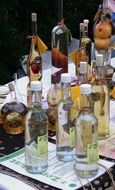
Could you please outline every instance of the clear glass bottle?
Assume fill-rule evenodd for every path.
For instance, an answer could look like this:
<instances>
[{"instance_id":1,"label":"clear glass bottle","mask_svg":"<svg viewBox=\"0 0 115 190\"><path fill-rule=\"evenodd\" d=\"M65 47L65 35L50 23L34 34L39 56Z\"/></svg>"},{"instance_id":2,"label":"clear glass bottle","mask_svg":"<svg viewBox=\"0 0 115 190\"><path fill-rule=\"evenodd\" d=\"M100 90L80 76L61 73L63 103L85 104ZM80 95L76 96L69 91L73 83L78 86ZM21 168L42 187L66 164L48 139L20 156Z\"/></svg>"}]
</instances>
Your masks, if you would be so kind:
<instances>
[{"instance_id":1,"label":"clear glass bottle","mask_svg":"<svg viewBox=\"0 0 115 190\"><path fill-rule=\"evenodd\" d=\"M80 87L80 93L81 91L80 100L80 110L78 115L76 119L76 154L75 165L75 169L81 177L85 178L92 177L96 175L98 171L98 162L99 158L98 149L98 121L93 112L92 106L91 93L91 85L89 84L81 84Z\"/></svg>"},{"instance_id":2,"label":"clear glass bottle","mask_svg":"<svg viewBox=\"0 0 115 190\"><path fill-rule=\"evenodd\" d=\"M61 161L67 162L75 159L75 119L72 120L72 107L73 103L71 97L71 75L68 73L65 73L61 74L61 99L58 105L57 121L56 132L56 152L57 158Z\"/></svg>"},{"instance_id":3,"label":"clear glass bottle","mask_svg":"<svg viewBox=\"0 0 115 190\"><path fill-rule=\"evenodd\" d=\"M88 71L88 66L87 62L80 62L79 75L79 84L82 84L87 83L88 79L87 73Z\"/></svg>"},{"instance_id":4,"label":"clear glass bottle","mask_svg":"<svg viewBox=\"0 0 115 190\"><path fill-rule=\"evenodd\" d=\"M41 82L39 81L32 81L31 84L31 101L32 99L31 105L26 116L25 123L25 150L26 148L25 155L25 162L26 170L31 173L41 173L47 170L48 164L48 119L46 114L42 107L41 102L41 89L42 91Z\"/></svg>"},{"instance_id":5,"label":"clear glass bottle","mask_svg":"<svg viewBox=\"0 0 115 190\"><path fill-rule=\"evenodd\" d=\"M15 89L13 83L9 83L8 85L11 97L11 100L3 105L2 110L1 108L2 125L4 129L6 132L7 133L12 134L14 135L19 134L23 132L25 128L25 117L27 112L27 108L23 103L18 101Z\"/></svg>"},{"instance_id":6,"label":"clear glass bottle","mask_svg":"<svg viewBox=\"0 0 115 190\"><path fill-rule=\"evenodd\" d=\"M61 96L61 88L59 88L59 86L57 82L57 78L55 74L51 74L51 86L47 94L47 98L48 108L46 114L47 112L48 120L48 129L52 131L56 131L56 119L57 107L59 100L60 102Z\"/></svg>"},{"instance_id":7,"label":"clear glass bottle","mask_svg":"<svg viewBox=\"0 0 115 190\"><path fill-rule=\"evenodd\" d=\"M104 67L103 54L98 54L96 57L96 78L94 82L92 84L92 97L94 113L98 120L98 127L99 139L104 139L108 137L109 137L110 129L109 125L110 117L110 110L109 93L109 89L105 79L104 78Z\"/></svg>"},{"instance_id":8,"label":"clear glass bottle","mask_svg":"<svg viewBox=\"0 0 115 190\"><path fill-rule=\"evenodd\" d=\"M68 46L71 40L71 37L69 29L68 29L64 23L63 14L63 0L58 0L58 22L57 26L54 27L52 31L51 40L51 45L52 49L51 53L52 63L52 73L55 73L57 76L57 81L59 84L60 80L61 73L67 73L68 71Z\"/></svg>"},{"instance_id":9,"label":"clear glass bottle","mask_svg":"<svg viewBox=\"0 0 115 190\"><path fill-rule=\"evenodd\" d=\"M32 28L31 44L31 46L30 51L28 56L27 65L27 74L29 78L30 82L33 81L37 80L41 80L42 76L42 59L39 49L38 37L37 32L37 13L33 13L31 14Z\"/></svg>"}]
</instances>

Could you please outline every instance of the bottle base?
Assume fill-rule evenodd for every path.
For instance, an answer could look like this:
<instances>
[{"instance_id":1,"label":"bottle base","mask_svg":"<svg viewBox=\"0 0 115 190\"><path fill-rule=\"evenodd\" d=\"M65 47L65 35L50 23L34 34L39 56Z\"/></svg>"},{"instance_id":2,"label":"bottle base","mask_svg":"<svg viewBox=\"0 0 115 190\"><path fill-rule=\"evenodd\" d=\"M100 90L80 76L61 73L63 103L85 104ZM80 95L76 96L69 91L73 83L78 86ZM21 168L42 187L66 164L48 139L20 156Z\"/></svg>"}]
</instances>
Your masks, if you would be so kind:
<instances>
[{"instance_id":1,"label":"bottle base","mask_svg":"<svg viewBox=\"0 0 115 190\"><path fill-rule=\"evenodd\" d=\"M80 177L83 178L91 178L95 176L97 174L98 170L98 165L96 164L92 164L88 165L90 164L75 163L74 166L75 173Z\"/></svg>"},{"instance_id":2,"label":"bottle base","mask_svg":"<svg viewBox=\"0 0 115 190\"><path fill-rule=\"evenodd\" d=\"M48 165L46 165L41 168L30 166L26 166L26 171L33 174L38 174L42 173L46 171L48 167Z\"/></svg>"},{"instance_id":3,"label":"bottle base","mask_svg":"<svg viewBox=\"0 0 115 190\"><path fill-rule=\"evenodd\" d=\"M58 160L63 162L67 162L75 160L75 155L66 155L58 154L56 155Z\"/></svg>"}]
</instances>

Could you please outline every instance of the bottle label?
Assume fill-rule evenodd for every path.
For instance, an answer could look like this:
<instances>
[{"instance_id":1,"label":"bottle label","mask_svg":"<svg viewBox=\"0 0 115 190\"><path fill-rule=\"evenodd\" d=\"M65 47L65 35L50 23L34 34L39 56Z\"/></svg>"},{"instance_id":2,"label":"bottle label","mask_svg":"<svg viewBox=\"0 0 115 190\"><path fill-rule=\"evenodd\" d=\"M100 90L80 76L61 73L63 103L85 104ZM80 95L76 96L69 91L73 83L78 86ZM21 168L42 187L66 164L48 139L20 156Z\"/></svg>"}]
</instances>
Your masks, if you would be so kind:
<instances>
[{"instance_id":1,"label":"bottle label","mask_svg":"<svg viewBox=\"0 0 115 190\"><path fill-rule=\"evenodd\" d=\"M40 136L37 138L37 155L40 157L46 157L48 154L48 134Z\"/></svg>"},{"instance_id":2,"label":"bottle label","mask_svg":"<svg viewBox=\"0 0 115 190\"><path fill-rule=\"evenodd\" d=\"M87 147L87 156L88 164L93 164L98 162L99 158L98 145L98 143L94 143L92 144L88 144Z\"/></svg>"}]
</instances>

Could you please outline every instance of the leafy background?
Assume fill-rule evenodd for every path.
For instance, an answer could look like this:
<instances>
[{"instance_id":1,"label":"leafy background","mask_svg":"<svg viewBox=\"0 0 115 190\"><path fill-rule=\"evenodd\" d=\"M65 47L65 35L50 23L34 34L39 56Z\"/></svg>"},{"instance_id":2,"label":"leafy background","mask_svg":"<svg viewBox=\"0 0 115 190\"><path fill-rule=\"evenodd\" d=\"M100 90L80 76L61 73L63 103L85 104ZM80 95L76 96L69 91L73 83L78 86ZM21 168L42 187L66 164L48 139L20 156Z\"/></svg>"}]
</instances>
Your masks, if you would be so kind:
<instances>
[{"instance_id":1,"label":"leafy background","mask_svg":"<svg viewBox=\"0 0 115 190\"><path fill-rule=\"evenodd\" d=\"M58 5L57 0L52 0L54 1L48 0L1 0L0 7L0 84L4 84L12 80L13 73L16 72L20 65L21 60L22 56L28 54L30 45L30 41L27 40L26 36L31 34L31 12L37 12L38 18L38 34L48 47L50 50L51 34L52 28L57 24L58 14L57 15ZM93 41L93 34L92 30L93 26L93 19L99 5L100 1L90 0L85 1L83 0L64 0L64 14L65 22L67 26L71 32L73 37L79 38L79 23L83 21L83 19L89 19L90 23L89 24L89 29L90 27L89 33L90 39L91 37Z\"/></svg>"}]
</instances>

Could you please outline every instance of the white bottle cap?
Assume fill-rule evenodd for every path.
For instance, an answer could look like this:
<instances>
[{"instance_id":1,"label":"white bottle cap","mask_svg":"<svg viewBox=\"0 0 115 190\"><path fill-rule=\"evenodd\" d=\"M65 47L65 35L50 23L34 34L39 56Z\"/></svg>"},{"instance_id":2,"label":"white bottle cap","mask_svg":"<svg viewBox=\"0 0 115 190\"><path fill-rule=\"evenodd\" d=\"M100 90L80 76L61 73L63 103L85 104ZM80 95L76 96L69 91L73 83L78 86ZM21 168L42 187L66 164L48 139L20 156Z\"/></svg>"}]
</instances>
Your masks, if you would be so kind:
<instances>
[{"instance_id":1,"label":"white bottle cap","mask_svg":"<svg viewBox=\"0 0 115 190\"><path fill-rule=\"evenodd\" d=\"M84 74L87 73L87 62L80 62L80 66L79 71L80 74Z\"/></svg>"},{"instance_id":2,"label":"white bottle cap","mask_svg":"<svg viewBox=\"0 0 115 190\"><path fill-rule=\"evenodd\" d=\"M61 82L68 83L72 82L71 81L71 75L68 73L62 73L61 76Z\"/></svg>"},{"instance_id":3,"label":"white bottle cap","mask_svg":"<svg viewBox=\"0 0 115 190\"><path fill-rule=\"evenodd\" d=\"M96 66L103 66L103 54L97 54L96 57Z\"/></svg>"},{"instance_id":4,"label":"white bottle cap","mask_svg":"<svg viewBox=\"0 0 115 190\"><path fill-rule=\"evenodd\" d=\"M115 82L115 72L114 72L112 77L112 81Z\"/></svg>"},{"instance_id":5,"label":"white bottle cap","mask_svg":"<svg viewBox=\"0 0 115 190\"><path fill-rule=\"evenodd\" d=\"M42 87L41 82L39 81L32 81L31 84L31 90L34 91L41 91Z\"/></svg>"},{"instance_id":6,"label":"white bottle cap","mask_svg":"<svg viewBox=\"0 0 115 190\"><path fill-rule=\"evenodd\" d=\"M80 90L81 94L90 94L91 92L91 85L89 84L81 84L80 86Z\"/></svg>"},{"instance_id":7,"label":"white bottle cap","mask_svg":"<svg viewBox=\"0 0 115 190\"><path fill-rule=\"evenodd\" d=\"M36 22L37 20L37 13L33 13L32 12L31 17L32 22Z\"/></svg>"},{"instance_id":8,"label":"white bottle cap","mask_svg":"<svg viewBox=\"0 0 115 190\"><path fill-rule=\"evenodd\" d=\"M85 25L88 25L89 21L88 19L84 19L83 22Z\"/></svg>"}]
</instances>

